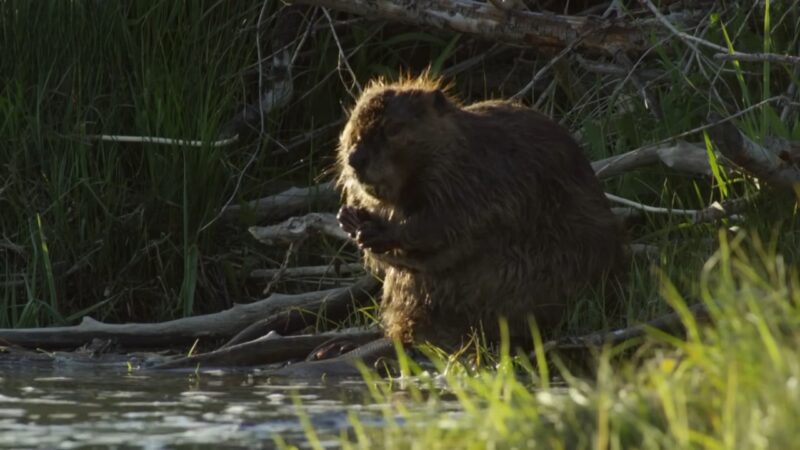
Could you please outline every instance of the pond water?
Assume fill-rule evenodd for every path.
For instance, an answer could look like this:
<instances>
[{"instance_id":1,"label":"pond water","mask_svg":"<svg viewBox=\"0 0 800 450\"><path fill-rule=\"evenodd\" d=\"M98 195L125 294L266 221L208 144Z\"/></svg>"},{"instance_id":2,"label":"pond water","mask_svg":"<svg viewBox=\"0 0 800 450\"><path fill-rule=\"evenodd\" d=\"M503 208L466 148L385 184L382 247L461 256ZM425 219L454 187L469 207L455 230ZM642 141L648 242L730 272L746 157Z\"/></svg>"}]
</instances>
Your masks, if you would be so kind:
<instances>
[{"instance_id":1,"label":"pond water","mask_svg":"<svg viewBox=\"0 0 800 450\"><path fill-rule=\"evenodd\" d=\"M326 447L337 447L340 434L350 429L348 415L354 412L366 423L381 424L381 405L373 402L363 380L334 380L293 384L285 380L273 380L257 371L237 372L163 372L129 371L122 367L96 367L84 365L43 366L0 363L0 448L65 448L110 447L139 448L275 448L275 435L300 448L308 447L294 398L300 397L303 409Z\"/></svg>"}]
</instances>

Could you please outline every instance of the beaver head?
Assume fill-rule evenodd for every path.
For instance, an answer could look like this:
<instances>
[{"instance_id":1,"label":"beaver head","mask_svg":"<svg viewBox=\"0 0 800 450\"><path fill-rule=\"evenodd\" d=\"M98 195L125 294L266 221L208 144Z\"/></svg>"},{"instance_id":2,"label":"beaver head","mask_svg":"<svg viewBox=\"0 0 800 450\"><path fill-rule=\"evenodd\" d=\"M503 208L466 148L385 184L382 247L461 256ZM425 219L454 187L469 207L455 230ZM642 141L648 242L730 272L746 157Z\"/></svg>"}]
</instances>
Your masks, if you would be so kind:
<instances>
[{"instance_id":1,"label":"beaver head","mask_svg":"<svg viewBox=\"0 0 800 450\"><path fill-rule=\"evenodd\" d=\"M438 87L420 87L404 85L392 86L380 85L369 87L360 98L353 110L340 138L339 158L340 168L348 174L352 174L367 194L385 203L397 206L413 197L412 192L434 162L437 152L453 140L453 122L447 117L458 109Z\"/></svg>"}]
</instances>

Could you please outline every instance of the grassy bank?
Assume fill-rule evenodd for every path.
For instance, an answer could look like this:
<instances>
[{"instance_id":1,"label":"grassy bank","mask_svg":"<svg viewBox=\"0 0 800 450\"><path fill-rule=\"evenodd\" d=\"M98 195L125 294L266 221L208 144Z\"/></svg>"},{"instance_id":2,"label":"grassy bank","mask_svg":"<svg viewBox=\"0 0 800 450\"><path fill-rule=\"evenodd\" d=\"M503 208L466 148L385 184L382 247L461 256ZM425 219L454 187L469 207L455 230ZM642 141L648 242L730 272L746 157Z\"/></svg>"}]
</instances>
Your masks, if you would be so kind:
<instances>
[{"instance_id":1,"label":"grassy bank","mask_svg":"<svg viewBox=\"0 0 800 450\"><path fill-rule=\"evenodd\" d=\"M548 374L564 378L555 385L541 369L525 367L507 353L491 368L467 374L463 367L443 365L442 376L431 378L412 371L417 376L388 383L376 381L373 387L374 401L383 405L384 424L378 427L359 422L357 414L352 415L353 432L343 440L344 448L404 448L437 449L519 448L674 449L795 448L799 434L796 424L800 418L800 359L797 330L800 325L800 282L797 271L787 268L784 257L769 252L769 244L742 233L730 240L721 235L720 250L707 261L699 277L699 288L715 322L710 326L698 327L687 315L688 337L685 341L653 332L644 345L620 358L620 349L609 348L598 357L596 377L576 376L555 358ZM432 411L444 410L443 402L456 400L461 410L454 414L426 414L408 406L409 402L428 404ZM686 307L684 300L666 283L663 289L665 298L680 311Z\"/></svg>"}]
</instances>

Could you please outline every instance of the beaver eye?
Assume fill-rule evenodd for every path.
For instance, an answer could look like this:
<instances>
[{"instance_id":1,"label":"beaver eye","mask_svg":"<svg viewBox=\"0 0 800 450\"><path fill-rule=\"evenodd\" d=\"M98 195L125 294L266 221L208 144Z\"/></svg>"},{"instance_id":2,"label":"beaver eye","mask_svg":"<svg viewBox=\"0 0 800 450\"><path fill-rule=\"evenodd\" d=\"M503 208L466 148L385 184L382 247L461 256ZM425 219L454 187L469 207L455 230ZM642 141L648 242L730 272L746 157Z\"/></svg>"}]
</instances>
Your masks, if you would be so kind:
<instances>
[{"instance_id":1,"label":"beaver eye","mask_svg":"<svg viewBox=\"0 0 800 450\"><path fill-rule=\"evenodd\" d=\"M402 123L396 122L386 122L383 126L383 131L384 135L388 138L396 136L403 130L404 126Z\"/></svg>"}]
</instances>

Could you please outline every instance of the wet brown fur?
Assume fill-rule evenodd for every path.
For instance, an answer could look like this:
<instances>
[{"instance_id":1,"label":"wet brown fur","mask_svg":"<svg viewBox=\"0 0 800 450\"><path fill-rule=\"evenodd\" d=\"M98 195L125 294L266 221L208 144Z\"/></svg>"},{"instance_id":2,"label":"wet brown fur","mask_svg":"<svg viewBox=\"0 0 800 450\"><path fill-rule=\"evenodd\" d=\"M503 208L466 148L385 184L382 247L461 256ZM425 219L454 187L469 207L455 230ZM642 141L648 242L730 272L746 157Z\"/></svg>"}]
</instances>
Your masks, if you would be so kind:
<instances>
[{"instance_id":1,"label":"wet brown fur","mask_svg":"<svg viewBox=\"0 0 800 450\"><path fill-rule=\"evenodd\" d=\"M526 107L504 101L487 101L464 106L443 92L439 81L425 76L393 82L375 81L367 87L355 105L340 138L337 185L343 195L343 215L349 214L351 232L364 249L367 265L385 276L380 316L387 336L408 342L427 340L442 346L456 345L471 329L481 329L492 342L499 338L498 318L507 318L512 338L528 339L528 315L534 315L540 327L553 327L584 286L597 285L624 263L623 236L590 165L568 131L547 117Z\"/></svg>"}]
</instances>

